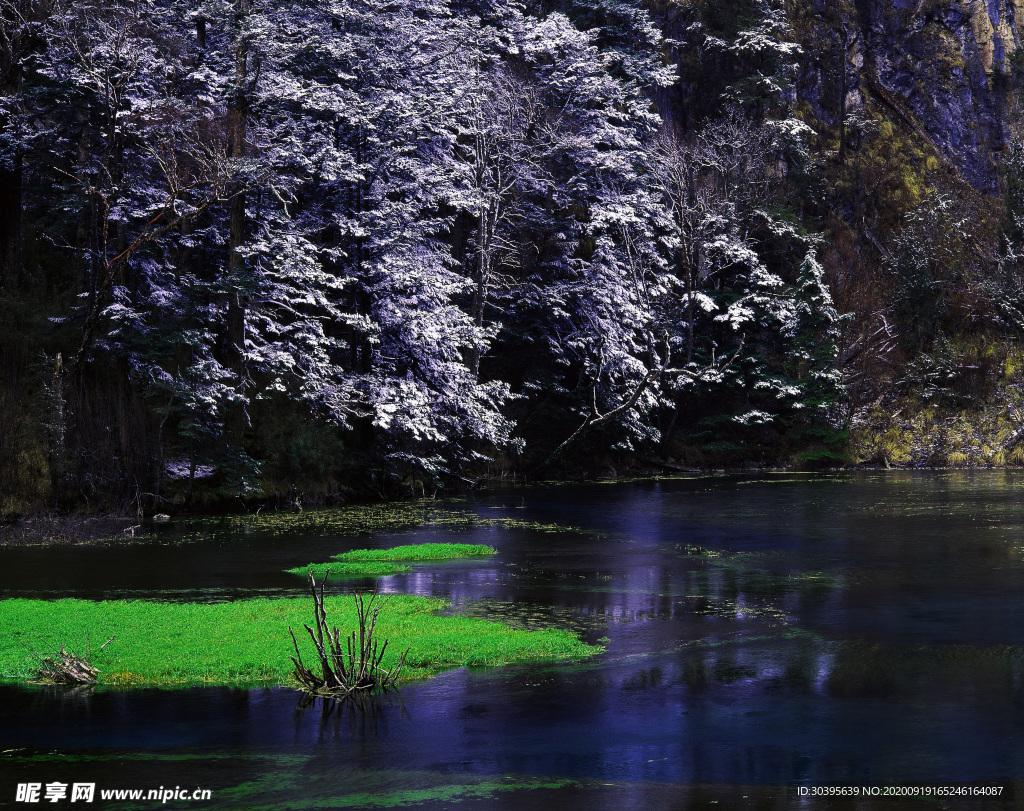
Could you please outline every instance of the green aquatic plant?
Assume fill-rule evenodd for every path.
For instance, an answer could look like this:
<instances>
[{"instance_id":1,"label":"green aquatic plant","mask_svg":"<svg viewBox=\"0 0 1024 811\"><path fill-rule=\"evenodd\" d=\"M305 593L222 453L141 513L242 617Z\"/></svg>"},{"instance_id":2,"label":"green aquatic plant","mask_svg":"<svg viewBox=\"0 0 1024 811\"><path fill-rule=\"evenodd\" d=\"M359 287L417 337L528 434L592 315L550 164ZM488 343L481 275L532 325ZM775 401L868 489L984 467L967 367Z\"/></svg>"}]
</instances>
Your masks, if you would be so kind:
<instances>
[{"instance_id":1,"label":"green aquatic plant","mask_svg":"<svg viewBox=\"0 0 1024 811\"><path fill-rule=\"evenodd\" d=\"M277 513L271 512L242 515L223 518L199 518L187 519L177 525L180 541L191 542L253 534L276 536L300 535L308 537L349 537L384 532L396 532L422 528L449 529L453 530L486 528L521 529L550 533L596 534L576 527L517 519L504 516L482 516L470 510L459 509L428 499L419 501L376 505L358 505L302 512Z\"/></svg>"},{"instance_id":2,"label":"green aquatic plant","mask_svg":"<svg viewBox=\"0 0 1024 811\"><path fill-rule=\"evenodd\" d=\"M18 599L0 600L0 681L28 682L36 676L32 640L56 638L75 651L91 636L117 637L117 644L95 652L89 663L98 669L97 684L134 687L144 685L180 686L202 684L293 684L288 627L300 627L308 620L309 600L256 598L222 603L167 603L148 601L62 599L57 601ZM493 666L516 662L575 660L600 652L567 631L556 629L528 632L483 619L439 616L438 611L448 605L441 599L395 594L377 624L377 632L392 641L380 665L391 670L399 660L393 649L411 648L402 671L402 680L422 678L447 669L468 666ZM326 595L323 603L339 627L358 627L352 598ZM315 655L312 644L299 640L304 657Z\"/></svg>"},{"instance_id":3,"label":"green aquatic plant","mask_svg":"<svg viewBox=\"0 0 1024 811\"><path fill-rule=\"evenodd\" d=\"M289 574L304 575L311 571L316 577L345 578L357 578L376 577L411 571L410 566L384 561L365 561L357 563L340 563L336 562L312 563L286 570Z\"/></svg>"},{"instance_id":4,"label":"green aquatic plant","mask_svg":"<svg viewBox=\"0 0 1024 811\"><path fill-rule=\"evenodd\" d=\"M577 779L464 773L456 774L434 770L378 769L366 768L335 770L328 774L320 773L316 794L303 794L301 789L309 787L302 776L309 773L310 757L256 756L247 752L242 756L253 765L244 771L254 777L247 782L223 789L217 796L230 807L259 811L287 808L297 811L319 811L324 808L339 809L388 809L426 806L456 808L464 801L493 806L501 795L512 795L511 805L517 807L534 807L528 792L542 792L567 788L580 789L583 784ZM591 791L607 791L609 783L593 781Z\"/></svg>"},{"instance_id":5,"label":"green aquatic plant","mask_svg":"<svg viewBox=\"0 0 1024 811\"><path fill-rule=\"evenodd\" d=\"M299 534L310 536L355 536L384 531L399 531L424 526L433 507L422 502L403 502L379 505L357 505L300 512L264 512L226 517L195 518L187 519L178 525L183 540L200 540L223 535L249 534L254 533L273 536Z\"/></svg>"},{"instance_id":6,"label":"green aquatic plant","mask_svg":"<svg viewBox=\"0 0 1024 811\"><path fill-rule=\"evenodd\" d=\"M353 550L333 556L337 560L345 562L395 561L425 561L496 555L497 549L486 545L451 543L425 543L423 544L405 545L382 550L362 549Z\"/></svg>"},{"instance_id":7,"label":"green aquatic plant","mask_svg":"<svg viewBox=\"0 0 1024 811\"><path fill-rule=\"evenodd\" d=\"M320 563L287 569L288 573L303 575L310 571L315 575L321 577L364 577L381 576L411 571L406 562L420 562L475 557L482 557L496 554L496 550L490 546L474 544L442 543L423 543L425 544L406 545L379 550L359 549L333 556L338 563Z\"/></svg>"}]
</instances>

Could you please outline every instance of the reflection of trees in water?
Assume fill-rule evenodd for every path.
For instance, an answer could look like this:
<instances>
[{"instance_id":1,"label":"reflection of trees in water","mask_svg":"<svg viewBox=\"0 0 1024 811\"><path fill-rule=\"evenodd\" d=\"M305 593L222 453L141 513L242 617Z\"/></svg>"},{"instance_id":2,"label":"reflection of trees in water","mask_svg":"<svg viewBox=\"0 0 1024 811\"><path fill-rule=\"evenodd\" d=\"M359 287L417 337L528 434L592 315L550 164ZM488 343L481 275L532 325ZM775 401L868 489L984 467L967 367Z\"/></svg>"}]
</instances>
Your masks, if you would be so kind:
<instances>
[{"instance_id":1,"label":"reflection of trees in water","mask_svg":"<svg viewBox=\"0 0 1024 811\"><path fill-rule=\"evenodd\" d=\"M906 699L942 695L946 701L988 706L987 713L997 715L1002 711L993 709L991 701L1003 706L1006 712L1018 715L1024 699L1024 649L1018 646L979 647L964 645L888 645L859 640L835 644L835 663L830 673L827 687L830 694L837 697L883 697Z\"/></svg>"},{"instance_id":2,"label":"reflection of trees in water","mask_svg":"<svg viewBox=\"0 0 1024 811\"><path fill-rule=\"evenodd\" d=\"M716 685L728 685L742 688L768 690L784 689L789 692L820 694L825 690L834 661L830 643L802 640L796 644L784 639L771 640L759 639L753 644L741 640L734 644L694 645L682 651L669 668L662 667L664 682L692 691Z\"/></svg>"},{"instance_id":3,"label":"reflection of trees in water","mask_svg":"<svg viewBox=\"0 0 1024 811\"><path fill-rule=\"evenodd\" d=\"M887 699L901 701L923 701L940 694L951 701L978 706L1002 705L1007 713L1016 713L1024 700L1024 650L1014 646L987 648L968 646L904 646L879 644L867 641L827 641L807 634L797 638L738 638L717 643L698 641L681 646L668 662L665 656L658 657L658 664L625 673L618 685L624 689L681 688L692 690L718 685L754 689L783 689L791 693L820 695L843 699Z\"/></svg>"}]
</instances>

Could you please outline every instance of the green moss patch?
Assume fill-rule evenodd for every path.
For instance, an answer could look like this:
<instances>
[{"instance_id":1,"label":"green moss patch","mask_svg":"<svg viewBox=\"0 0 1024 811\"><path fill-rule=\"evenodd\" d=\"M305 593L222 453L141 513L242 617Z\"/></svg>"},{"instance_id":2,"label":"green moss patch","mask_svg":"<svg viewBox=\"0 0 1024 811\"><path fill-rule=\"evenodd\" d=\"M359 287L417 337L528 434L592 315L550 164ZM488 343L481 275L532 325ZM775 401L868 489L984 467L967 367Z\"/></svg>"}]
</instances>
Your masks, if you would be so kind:
<instances>
[{"instance_id":1,"label":"green moss patch","mask_svg":"<svg viewBox=\"0 0 1024 811\"><path fill-rule=\"evenodd\" d=\"M384 576L402 572L412 571L410 566L384 561L366 561L358 563L341 563L337 562L311 563L307 565L286 570L289 573L304 576L311 570L317 578L355 578Z\"/></svg>"},{"instance_id":2,"label":"green moss patch","mask_svg":"<svg viewBox=\"0 0 1024 811\"><path fill-rule=\"evenodd\" d=\"M417 502L401 502L378 505L357 505L292 513L274 512L218 517L185 519L180 526L183 540L202 540L224 536L233 537L239 533L275 536L297 535L312 536L353 536L385 531L399 531L417 528L429 523L433 510L430 506Z\"/></svg>"},{"instance_id":3,"label":"green moss patch","mask_svg":"<svg viewBox=\"0 0 1024 811\"><path fill-rule=\"evenodd\" d=\"M359 549L335 555L335 559L345 562L394 561L408 561L412 562L487 556L496 555L496 549L487 545L450 543L423 543L425 544L406 545L379 550Z\"/></svg>"},{"instance_id":4,"label":"green moss patch","mask_svg":"<svg viewBox=\"0 0 1024 811\"><path fill-rule=\"evenodd\" d=\"M309 537L354 536L428 528L454 530L489 528L522 529L551 533L591 533L576 527L521 520L503 516L481 516L472 511L427 500L379 505L358 505L293 513L263 513L225 517L191 518L176 522L180 541L191 542L236 538L240 534L255 534L274 537L298 535Z\"/></svg>"},{"instance_id":5,"label":"green moss patch","mask_svg":"<svg viewBox=\"0 0 1024 811\"><path fill-rule=\"evenodd\" d=\"M0 601L0 681L31 681L35 660L34 654L62 644L79 653L92 648L91 663L99 669L99 685L291 684L291 639L287 627L295 629L304 653L313 659L313 649L301 626L313 619L310 599L259 599L213 604L173 604L143 601L90 601L71 599L53 601L14 599ZM600 651L563 630L521 631L491 620L438 616L437 611L445 605L443 600L395 594L380 615L376 632L389 642L385 666L393 666L404 648L411 647L402 680L424 677L443 670L465 666L492 666L518 662L572 660L586 657ZM355 613L351 596L327 597L328 620L343 632L355 627ZM100 651L99 646L111 636L114 640Z\"/></svg>"},{"instance_id":6,"label":"green moss patch","mask_svg":"<svg viewBox=\"0 0 1024 811\"><path fill-rule=\"evenodd\" d=\"M379 550L365 549L353 550L333 556L338 563L311 564L286 570L290 573L304 575L311 569L316 576L344 577L382 576L411 570L404 562L421 562L496 555L496 550L490 546L475 544L441 543L423 543L425 544L406 545Z\"/></svg>"}]
</instances>

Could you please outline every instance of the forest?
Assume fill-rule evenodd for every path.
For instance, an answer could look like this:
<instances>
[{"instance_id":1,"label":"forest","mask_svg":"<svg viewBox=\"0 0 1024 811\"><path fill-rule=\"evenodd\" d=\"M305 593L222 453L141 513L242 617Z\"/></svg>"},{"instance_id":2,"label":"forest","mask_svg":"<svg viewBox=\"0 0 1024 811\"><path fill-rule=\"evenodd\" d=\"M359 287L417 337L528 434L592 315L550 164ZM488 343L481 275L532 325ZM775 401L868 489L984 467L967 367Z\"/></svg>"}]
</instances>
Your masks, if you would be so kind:
<instances>
[{"instance_id":1,"label":"forest","mask_svg":"<svg viewBox=\"0 0 1024 811\"><path fill-rule=\"evenodd\" d=\"M1021 69L1012 7L802 0L0 0L0 518L44 508L157 513L261 501L296 504L438 493L497 476L557 477L751 466L1024 464L1017 408L1024 385L1024 143L1016 138Z\"/></svg>"}]
</instances>

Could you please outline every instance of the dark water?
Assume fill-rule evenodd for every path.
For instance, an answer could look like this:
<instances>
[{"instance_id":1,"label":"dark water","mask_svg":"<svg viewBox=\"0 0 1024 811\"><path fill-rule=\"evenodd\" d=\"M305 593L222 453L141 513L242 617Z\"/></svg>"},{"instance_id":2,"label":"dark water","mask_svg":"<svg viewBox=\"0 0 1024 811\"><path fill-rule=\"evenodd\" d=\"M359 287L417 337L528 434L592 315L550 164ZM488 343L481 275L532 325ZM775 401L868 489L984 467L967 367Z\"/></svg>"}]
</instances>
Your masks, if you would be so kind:
<instances>
[{"instance_id":1,"label":"dark water","mask_svg":"<svg viewBox=\"0 0 1024 811\"><path fill-rule=\"evenodd\" d=\"M974 471L737 477L495 490L459 507L490 517L571 525L589 532L564 533L494 527L446 531L430 528L358 538L303 538L241 533L203 543L174 544L174 526L151 541L96 549L0 549L0 596L140 597L189 600L301 594L301 581L280 571L351 548L444 539L494 545L500 552L494 560L427 565L382 580L383 589L447 597L459 611L529 626L570 627L591 642L606 640L607 653L585 663L452 672L415 685L365 711L298 709L296 694L283 689L95 690L77 693L6 686L0 692L0 807L14 807L17 782L94 782L106 788L203 787L213 791L212 802L170 803L162 807L299 808L365 807L590 808L1024 807L1024 473ZM800 789L815 786L951 786L1002 786L1001 798L813 800L801 798Z\"/></svg>"}]
</instances>

